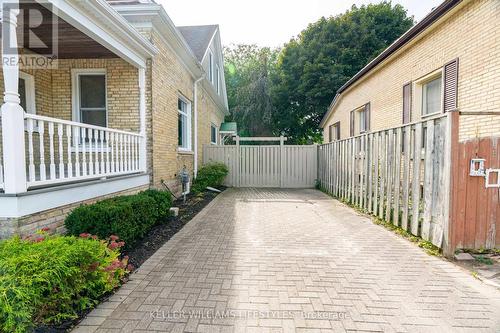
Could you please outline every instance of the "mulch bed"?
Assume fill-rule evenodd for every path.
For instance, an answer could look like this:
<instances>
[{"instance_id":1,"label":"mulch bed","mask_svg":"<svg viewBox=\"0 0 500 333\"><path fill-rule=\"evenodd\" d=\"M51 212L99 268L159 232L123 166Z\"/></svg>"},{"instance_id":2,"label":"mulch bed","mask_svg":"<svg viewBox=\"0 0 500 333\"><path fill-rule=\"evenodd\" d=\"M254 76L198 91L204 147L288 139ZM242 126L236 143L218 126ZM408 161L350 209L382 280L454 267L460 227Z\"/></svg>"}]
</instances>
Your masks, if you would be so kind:
<instances>
[{"instance_id":1,"label":"mulch bed","mask_svg":"<svg viewBox=\"0 0 500 333\"><path fill-rule=\"evenodd\" d=\"M167 221L152 228L141 242L131 250L122 254L129 256L129 261L134 267L138 267L143 263L182 228L187 223L195 216L219 194L214 192L206 191L202 195L196 196L192 195L188 195L185 204L181 198L173 202L173 207L179 207L179 215L176 217L169 217ZM220 188L220 190L224 190L226 188Z\"/></svg>"},{"instance_id":2,"label":"mulch bed","mask_svg":"<svg viewBox=\"0 0 500 333\"><path fill-rule=\"evenodd\" d=\"M175 200L172 207L179 207L179 215L176 217L171 216L167 220L152 228L148 233L132 250L122 253L123 256L128 255L130 263L136 268L140 266L172 237L183 228L183 226L193 218L219 194L211 191L207 191L202 194L196 195L189 194L186 198L185 204L182 198ZM77 319L66 321L58 325L52 326L40 326L34 329L34 333L56 333L67 332L78 324L93 309L89 309L79 315ZM99 303L106 301L114 293L110 293L103 296ZM224 191L226 187L218 187L219 190Z\"/></svg>"}]
</instances>

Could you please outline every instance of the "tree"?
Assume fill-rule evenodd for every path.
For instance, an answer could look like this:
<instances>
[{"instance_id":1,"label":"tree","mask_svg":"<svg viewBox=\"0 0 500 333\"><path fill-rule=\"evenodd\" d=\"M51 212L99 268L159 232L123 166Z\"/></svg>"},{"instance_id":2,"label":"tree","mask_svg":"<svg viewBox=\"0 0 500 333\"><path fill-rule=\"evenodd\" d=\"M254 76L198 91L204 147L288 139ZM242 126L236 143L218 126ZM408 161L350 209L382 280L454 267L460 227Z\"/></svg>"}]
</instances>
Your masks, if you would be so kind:
<instances>
[{"instance_id":1,"label":"tree","mask_svg":"<svg viewBox=\"0 0 500 333\"><path fill-rule=\"evenodd\" d=\"M277 59L278 51L268 48L260 48L255 45L237 45L224 48L225 68L225 74L230 115L230 120L238 122L238 131L240 135L247 136L268 136L273 133L272 120L273 107L270 94L270 76L275 69Z\"/></svg>"},{"instance_id":2,"label":"tree","mask_svg":"<svg viewBox=\"0 0 500 333\"><path fill-rule=\"evenodd\" d=\"M324 18L310 25L297 37L286 44L279 57L277 67L272 79L272 100L275 110L272 114L273 131L287 135L290 141L296 143L306 143L322 141L319 124L339 88L351 77L414 24L413 17L408 17L405 9L400 5L394 5L385 1L381 3L358 7L354 5L345 13L334 17Z\"/></svg>"}]
</instances>

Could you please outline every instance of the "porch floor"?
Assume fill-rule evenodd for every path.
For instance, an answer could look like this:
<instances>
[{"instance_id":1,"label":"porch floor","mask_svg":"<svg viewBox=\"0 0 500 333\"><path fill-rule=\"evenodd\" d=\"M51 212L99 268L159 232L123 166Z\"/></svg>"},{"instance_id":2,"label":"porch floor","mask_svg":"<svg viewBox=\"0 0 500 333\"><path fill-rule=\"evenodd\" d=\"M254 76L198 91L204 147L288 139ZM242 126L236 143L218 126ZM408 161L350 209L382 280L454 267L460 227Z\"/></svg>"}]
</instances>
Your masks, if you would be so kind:
<instances>
[{"instance_id":1,"label":"porch floor","mask_svg":"<svg viewBox=\"0 0 500 333\"><path fill-rule=\"evenodd\" d=\"M500 328L500 291L473 278L471 274L444 260L430 256L413 244L374 224L367 218L316 190L240 189L229 189L219 196L144 264L118 292L89 315L73 332L271 332L346 332L365 331L388 332L497 332Z\"/></svg>"}]
</instances>

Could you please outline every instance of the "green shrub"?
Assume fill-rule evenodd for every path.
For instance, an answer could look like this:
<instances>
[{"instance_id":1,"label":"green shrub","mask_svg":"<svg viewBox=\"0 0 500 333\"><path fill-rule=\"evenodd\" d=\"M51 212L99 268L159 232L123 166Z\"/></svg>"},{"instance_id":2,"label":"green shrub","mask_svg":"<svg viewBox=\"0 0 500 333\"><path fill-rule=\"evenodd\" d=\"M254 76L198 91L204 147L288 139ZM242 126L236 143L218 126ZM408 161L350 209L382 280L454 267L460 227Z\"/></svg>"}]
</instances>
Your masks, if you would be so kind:
<instances>
[{"instance_id":1,"label":"green shrub","mask_svg":"<svg viewBox=\"0 0 500 333\"><path fill-rule=\"evenodd\" d=\"M222 163L211 163L203 166L199 169L197 177L193 184L192 191L196 193L203 192L207 186L216 187L222 185L229 171L226 165Z\"/></svg>"},{"instance_id":2,"label":"green shrub","mask_svg":"<svg viewBox=\"0 0 500 333\"><path fill-rule=\"evenodd\" d=\"M127 259L120 261L118 257L120 244L114 241L101 241L86 235L82 237L58 236L50 236L43 232L26 239L14 238L0 242L0 332L23 332L30 331L35 324L55 324L67 319L77 318L78 313L96 304L99 298L119 285L121 279L126 272Z\"/></svg>"},{"instance_id":3,"label":"green shrub","mask_svg":"<svg viewBox=\"0 0 500 333\"><path fill-rule=\"evenodd\" d=\"M117 235L124 241L127 249L132 248L151 228L157 221L159 214L158 209L158 205L151 195L137 194L139 195L122 196L111 198L88 205L83 205L73 210L67 217L65 221L65 225L69 234L74 235L78 235L82 233L89 233L104 239L112 235Z\"/></svg>"},{"instance_id":4,"label":"green shrub","mask_svg":"<svg viewBox=\"0 0 500 333\"><path fill-rule=\"evenodd\" d=\"M157 220L162 221L170 215L170 209L172 205L172 197L170 193L163 191L153 189L149 189L138 194L143 195L153 198L156 204L157 216Z\"/></svg>"}]
</instances>

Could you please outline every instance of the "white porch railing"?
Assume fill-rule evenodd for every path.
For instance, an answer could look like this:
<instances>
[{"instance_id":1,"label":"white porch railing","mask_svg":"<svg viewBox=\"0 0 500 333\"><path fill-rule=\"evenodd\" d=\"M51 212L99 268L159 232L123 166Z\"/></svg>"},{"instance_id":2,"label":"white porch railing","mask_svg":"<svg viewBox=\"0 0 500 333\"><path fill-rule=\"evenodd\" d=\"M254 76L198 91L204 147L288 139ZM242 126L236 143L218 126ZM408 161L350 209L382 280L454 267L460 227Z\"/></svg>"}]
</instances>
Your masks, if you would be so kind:
<instances>
[{"instance_id":1,"label":"white porch railing","mask_svg":"<svg viewBox=\"0 0 500 333\"><path fill-rule=\"evenodd\" d=\"M89 180L141 172L141 156L140 151L143 138L140 134L53 118L25 113L25 132L27 175L27 188L62 183Z\"/></svg>"},{"instance_id":2,"label":"white porch railing","mask_svg":"<svg viewBox=\"0 0 500 333\"><path fill-rule=\"evenodd\" d=\"M3 155L3 151L2 132L1 134L2 128L2 122L1 111L0 113L0 190L3 190L4 188L4 182Z\"/></svg>"}]
</instances>

